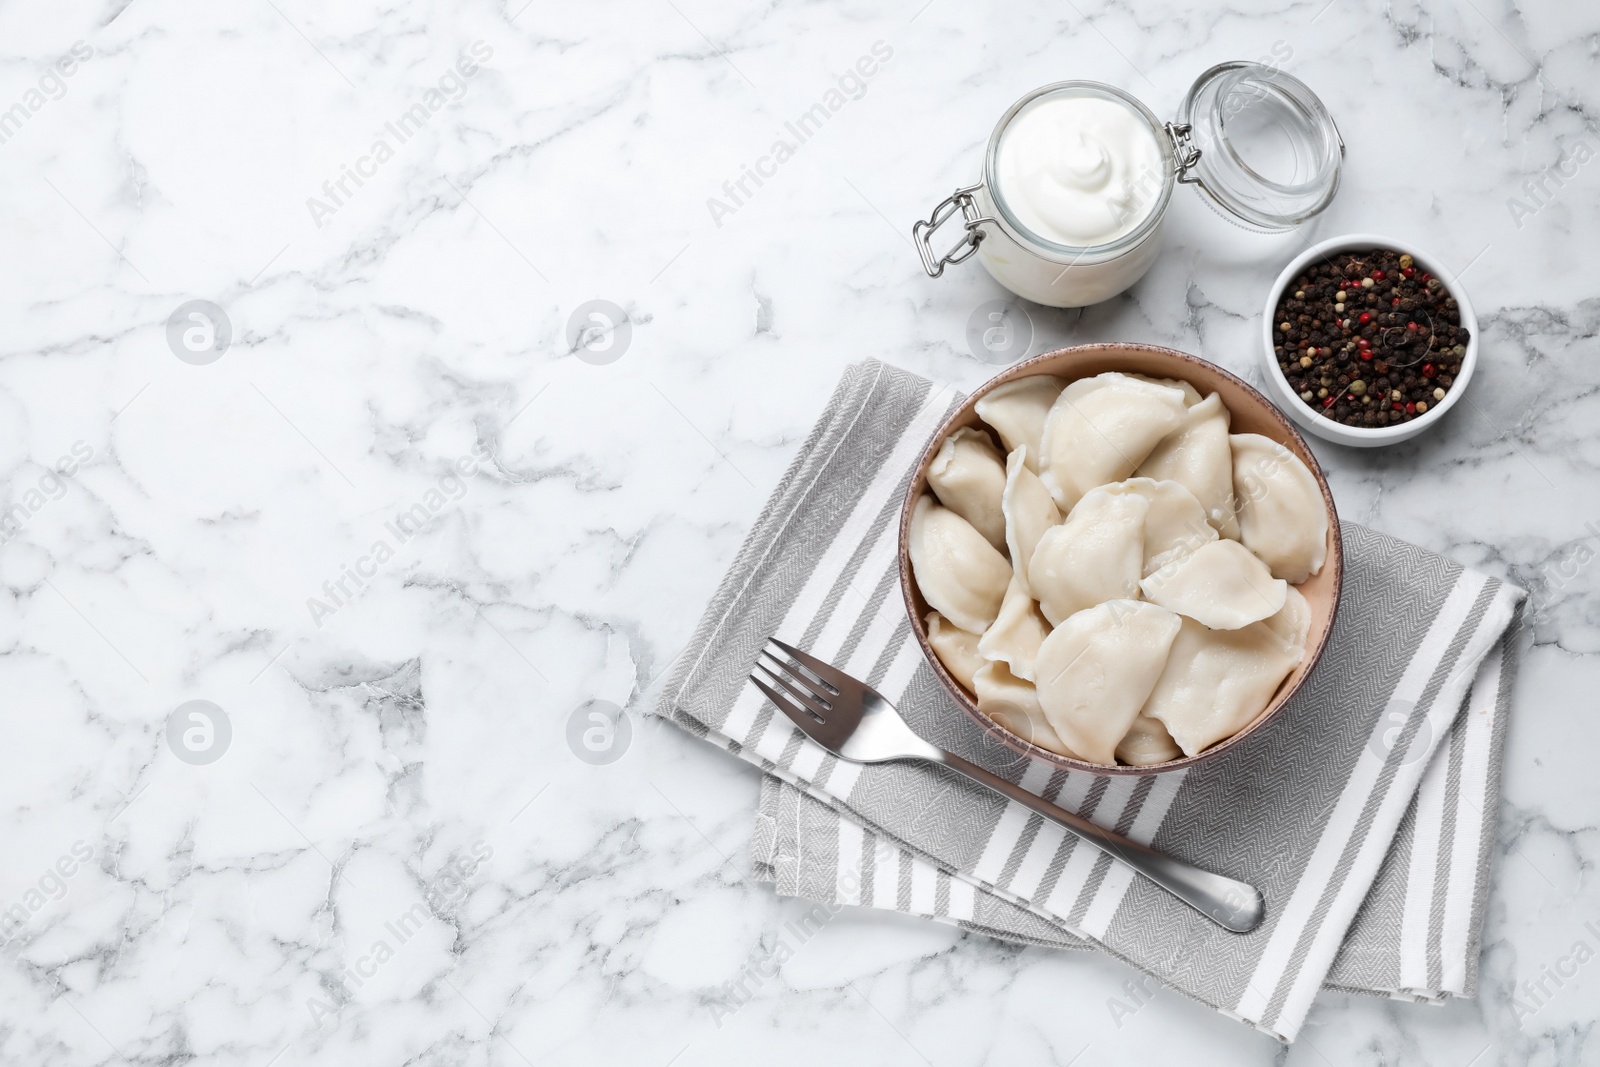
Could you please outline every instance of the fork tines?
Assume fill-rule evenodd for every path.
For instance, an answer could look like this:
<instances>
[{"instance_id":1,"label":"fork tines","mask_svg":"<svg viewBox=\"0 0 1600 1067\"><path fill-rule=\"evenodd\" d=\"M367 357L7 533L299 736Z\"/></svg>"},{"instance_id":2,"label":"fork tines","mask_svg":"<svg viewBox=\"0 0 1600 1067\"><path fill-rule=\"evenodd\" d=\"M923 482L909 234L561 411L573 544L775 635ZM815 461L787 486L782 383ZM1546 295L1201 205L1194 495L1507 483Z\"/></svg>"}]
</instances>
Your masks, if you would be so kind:
<instances>
[{"instance_id":1,"label":"fork tines","mask_svg":"<svg viewBox=\"0 0 1600 1067\"><path fill-rule=\"evenodd\" d=\"M792 646L774 637L769 637L766 653L793 671L797 670L827 694L837 696L843 691L861 688L860 683L831 665ZM785 657L778 657L771 652L772 647L784 653Z\"/></svg>"},{"instance_id":2,"label":"fork tines","mask_svg":"<svg viewBox=\"0 0 1600 1067\"><path fill-rule=\"evenodd\" d=\"M770 638L749 678L790 720L815 739L828 743L833 741L834 723L840 700L850 701L859 684L835 668L775 638ZM854 724L855 717L847 713L839 724L847 732Z\"/></svg>"},{"instance_id":3,"label":"fork tines","mask_svg":"<svg viewBox=\"0 0 1600 1067\"><path fill-rule=\"evenodd\" d=\"M780 709L793 718L798 714L809 718L819 724L825 722L827 713L833 709L826 695L813 690L811 681L789 664L764 649L762 655L769 662L758 661L750 676L751 681Z\"/></svg>"}]
</instances>

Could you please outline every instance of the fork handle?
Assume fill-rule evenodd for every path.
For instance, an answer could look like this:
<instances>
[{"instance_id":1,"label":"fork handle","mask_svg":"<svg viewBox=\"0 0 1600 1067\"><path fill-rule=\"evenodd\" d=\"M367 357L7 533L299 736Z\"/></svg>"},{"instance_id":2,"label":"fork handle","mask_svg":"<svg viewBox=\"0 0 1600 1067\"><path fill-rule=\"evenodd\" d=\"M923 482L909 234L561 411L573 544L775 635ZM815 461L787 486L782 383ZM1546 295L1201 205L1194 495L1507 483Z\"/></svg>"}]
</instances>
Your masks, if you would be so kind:
<instances>
[{"instance_id":1,"label":"fork handle","mask_svg":"<svg viewBox=\"0 0 1600 1067\"><path fill-rule=\"evenodd\" d=\"M1246 933L1260 925L1264 914L1264 901L1258 889L1248 883L1216 874L1142 845L1057 806L955 754L941 751L937 762L1025 806L1128 865L1231 932Z\"/></svg>"}]
</instances>

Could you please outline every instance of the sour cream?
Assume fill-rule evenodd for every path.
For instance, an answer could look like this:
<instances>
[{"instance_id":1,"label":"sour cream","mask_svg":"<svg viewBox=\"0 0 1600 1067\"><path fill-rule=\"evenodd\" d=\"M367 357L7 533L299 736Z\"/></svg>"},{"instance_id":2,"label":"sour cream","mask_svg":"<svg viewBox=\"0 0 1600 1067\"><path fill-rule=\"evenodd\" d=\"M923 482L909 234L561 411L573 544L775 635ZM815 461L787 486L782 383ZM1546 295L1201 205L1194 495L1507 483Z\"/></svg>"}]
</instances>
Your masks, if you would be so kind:
<instances>
[{"instance_id":1,"label":"sour cream","mask_svg":"<svg viewBox=\"0 0 1600 1067\"><path fill-rule=\"evenodd\" d=\"M1059 95L1043 97L1012 118L997 150L995 194L1024 228L1055 244L1086 248L1107 244L1134 231L1154 209L1163 189L1163 155L1150 122L1126 104L1103 96Z\"/></svg>"}]
</instances>

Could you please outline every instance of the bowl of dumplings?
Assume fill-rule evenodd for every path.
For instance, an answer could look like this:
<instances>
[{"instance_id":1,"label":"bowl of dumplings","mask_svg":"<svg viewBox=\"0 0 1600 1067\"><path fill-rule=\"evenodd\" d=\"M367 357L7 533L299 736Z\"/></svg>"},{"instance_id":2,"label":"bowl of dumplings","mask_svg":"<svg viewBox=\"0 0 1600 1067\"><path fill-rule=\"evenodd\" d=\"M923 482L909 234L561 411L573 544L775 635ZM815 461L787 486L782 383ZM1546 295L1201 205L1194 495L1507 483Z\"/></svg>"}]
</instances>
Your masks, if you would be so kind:
<instances>
[{"instance_id":1,"label":"bowl of dumplings","mask_svg":"<svg viewBox=\"0 0 1600 1067\"><path fill-rule=\"evenodd\" d=\"M1342 573L1340 533L1333 500L1316 459L1289 421L1252 386L1213 364L1179 351L1141 344L1092 344L1040 355L1006 370L972 394L933 435L911 479L900 522L900 574L911 625L935 673L961 710L1012 750L1068 768L1103 774L1144 774L1181 769L1218 756L1270 721L1309 676L1323 650L1337 611Z\"/></svg>"}]
</instances>

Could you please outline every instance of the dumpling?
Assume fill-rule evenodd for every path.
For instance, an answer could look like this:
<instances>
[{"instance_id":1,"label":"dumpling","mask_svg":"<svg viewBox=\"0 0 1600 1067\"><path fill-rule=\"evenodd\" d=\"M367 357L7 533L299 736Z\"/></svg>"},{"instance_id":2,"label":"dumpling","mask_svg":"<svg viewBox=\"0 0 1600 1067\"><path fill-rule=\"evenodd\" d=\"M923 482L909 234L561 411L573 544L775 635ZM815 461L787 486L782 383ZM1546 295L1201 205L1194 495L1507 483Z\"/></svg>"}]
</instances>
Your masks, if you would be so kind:
<instances>
[{"instance_id":1,"label":"dumpling","mask_svg":"<svg viewBox=\"0 0 1600 1067\"><path fill-rule=\"evenodd\" d=\"M1183 753L1166 728L1160 721L1142 713L1133 720L1128 732L1116 747L1115 754L1120 762L1133 766L1149 766L1179 758Z\"/></svg>"},{"instance_id":2,"label":"dumpling","mask_svg":"<svg viewBox=\"0 0 1600 1067\"><path fill-rule=\"evenodd\" d=\"M1304 596L1291 585L1287 588L1284 606L1279 612L1263 620L1263 624L1271 629L1288 644L1297 648L1304 648L1311 624L1311 609Z\"/></svg>"},{"instance_id":3,"label":"dumpling","mask_svg":"<svg viewBox=\"0 0 1600 1067\"><path fill-rule=\"evenodd\" d=\"M1085 495L1079 507L1097 493L1135 494L1143 497L1149 505L1143 528L1143 554L1142 575L1146 576L1217 538L1217 532L1207 521L1204 510L1192 493L1179 483L1137 477L1096 488Z\"/></svg>"},{"instance_id":4,"label":"dumpling","mask_svg":"<svg viewBox=\"0 0 1600 1067\"><path fill-rule=\"evenodd\" d=\"M1055 376L1034 375L1017 379L998 386L979 399L974 406L978 416L998 434L1008 454L1026 444L1028 465L1036 474L1039 469L1041 440L1046 416L1059 396L1065 383Z\"/></svg>"},{"instance_id":5,"label":"dumpling","mask_svg":"<svg viewBox=\"0 0 1600 1067\"><path fill-rule=\"evenodd\" d=\"M1169 649L1182 626L1178 616L1154 604L1129 600L1112 600L1071 616L1045 639L1036 662L1038 698L1044 714L1060 739L1083 759L1099 764L1114 764L1116 746L1125 737L1163 671Z\"/></svg>"},{"instance_id":6,"label":"dumpling","mask_svg":"<svg viewBox=\"0 0 1600 1067\"><path fill-rule=\"evenodd\" d=\"M1237 629L1276 614L1285 604L1287 583L1272 577L1266 566L1239 542L1223 539L1211 542L1158 570L1140 582L1140 588L1148 600L1218 630Z\"/></svg>"},{"instance_id":7,"label":"dumpling","mask_svg":"<svg viewBox=\"0 0 1600 1067\"><path fill-rule=\"evenodd\" d=\"M1196 387L1187 381L1171 378L1160 378L1129 372L1126 376L1150 383L1178 389L1183 392L1186 406L1191 408L1202 402L1202 396Z\"/></svg>"},{"instance_id":8,"label":"dumpling","mask_svg":"<svg viewBox=\"0 0 1600 1067\"><path fill-rule=\"evenodd\" d=\"M1039 648L1049 628L1021 580L1019 573L1014 571L996 620L984 633L976 645L979 653L985 660L1005 662L1014 676L1031 682L1035 679L1034 662Z\"/></svg>"},{"instance_id":9,"label":"dumpling","mask_svg":"<svg viewBox=\"0 0 1600 1067\"><path fill-rule=\"evenodd\" d=\"M1032 684L1011 674L1003 663L988 663L978 672L976 680L977 706L980 711L1009 732L1039 747L1070 757L1079 758L1066 747L1049 723L1041 708L1035 688Z\"/></svg>"},{"instance_id":10,"label":"dumpling","mask_svg":"<svg viewBox=\"0 0 1600 1067\"><path fill-rule=\"evenodd\" d=\"M1162 439L1181 425L1186 410L1182 390L1112 372L1068 384L1049 412L1041 442L1040 477L1062 511L1069 511L1090 488L1128 478Z\"/></svg>"},{"instance_id":11,"label":"dumpling","mask_svg":"<svg viewBox=\"0 0 1600 1067\"><path fill-rule=\"evenodd\" d=\"M1086 497L1061 525L1047 529L1030 558L1028 584L1048 621L1057 626L1074 613L1111 599L1136 597L1143 564L1143 527L1149 503L1137 494L1096 493Z\"/></svg>"},{"instance_id":12,"label":"dumpling","mask_svg":"<svg viewBox=\"0 0 1600 1067\"><path fill-rule=\"evenodd\" d=\"M965 519L999 551L1006 551L1005 524L1001 500L1006 480L1006 473L1000 456L987 434L969 427L958 430L946 438L928 468L927 482L940 503Z\"/></svg>"},{"instance_id":13,"label":"dumpling","mask_svg":"<svg viewBox=\"0 0 1600 1067\"><path fill-rule=\"evenodd\" d=\"M1327 513L1318 482L1303 462L1283 446L1260 435L1244 434L1230 436L1233 456L1233 477L1241 539L1269 568L1273 575L1297 585L1321 570L1325 559L1328 527Z\"/></svg>"},{"instance_id":14,"label":"dumpling","mask_svg":"<svg viewBox=\"0 0 1600 1067\"><path fill-rule=\"evenodd\" d=\"M1163 671L1143 709L1143 714L1161 721L1184 753L1191 756L1245 728L1265 709L1282 681L1300 661L1303 651L1287 644L1262 622L1235 630L1209 630L1193 620L1184 619Z\"/></svg>"},{"instance_id":15,"label":"dumpling","mask_svg":"<svg viewBox=\"0 0 1600 1067\"><path fill-rule=\"evenodd\" d=\"M928 642L949 673L969 691L974 691L974 674L988 662L978 651L979 636L960 629L935 611L928 613L925 619Z\"/></svg>"},{"instance_id":16,"label":"dumpling","mask_svg":"<svg viewBox=\"0 0 1600 1067\"><path fill-rule=\"evenodd\" d=\"M916 504L910 527L909 554L915 580L928 604L960 628L979 635L995 620L1011 578L1011 565L966 521L925 494Z\"/></svg>"},{"instance_id":17,"label":"dumpling","mask_svg":"<svg viewBox=\"0 0 1600 1067\"><path fill-rule=\"evenodd\" d=\"M1180 427L1158 444L1136 471L1139 476L1176 481L1188 488L1200 502L1208 520L1221 536L1237 539L1239 534L1234 497L1234 470L1229 438L1230 413L1215 392L1189 408Z\"/></svg>"},{"instance_id":18,"label":"dumpling","mask_svg":"<svg viewBox=\"0 0 1600 1067\"><path fill-rule=\"evenodd\" d=\"M1027 445L1020 445L1007 456L1005 485L1002 496L1002 506L1006 527L1006 544L1014 571L1023 580L1024 588L1029 588L1026 578L1028 566L1038 543L1048 529L1059 524L1062 517L1053 500L1034 471L1027 464L1027 457L1032 454Z\"/></svg>"}]
</instances>

